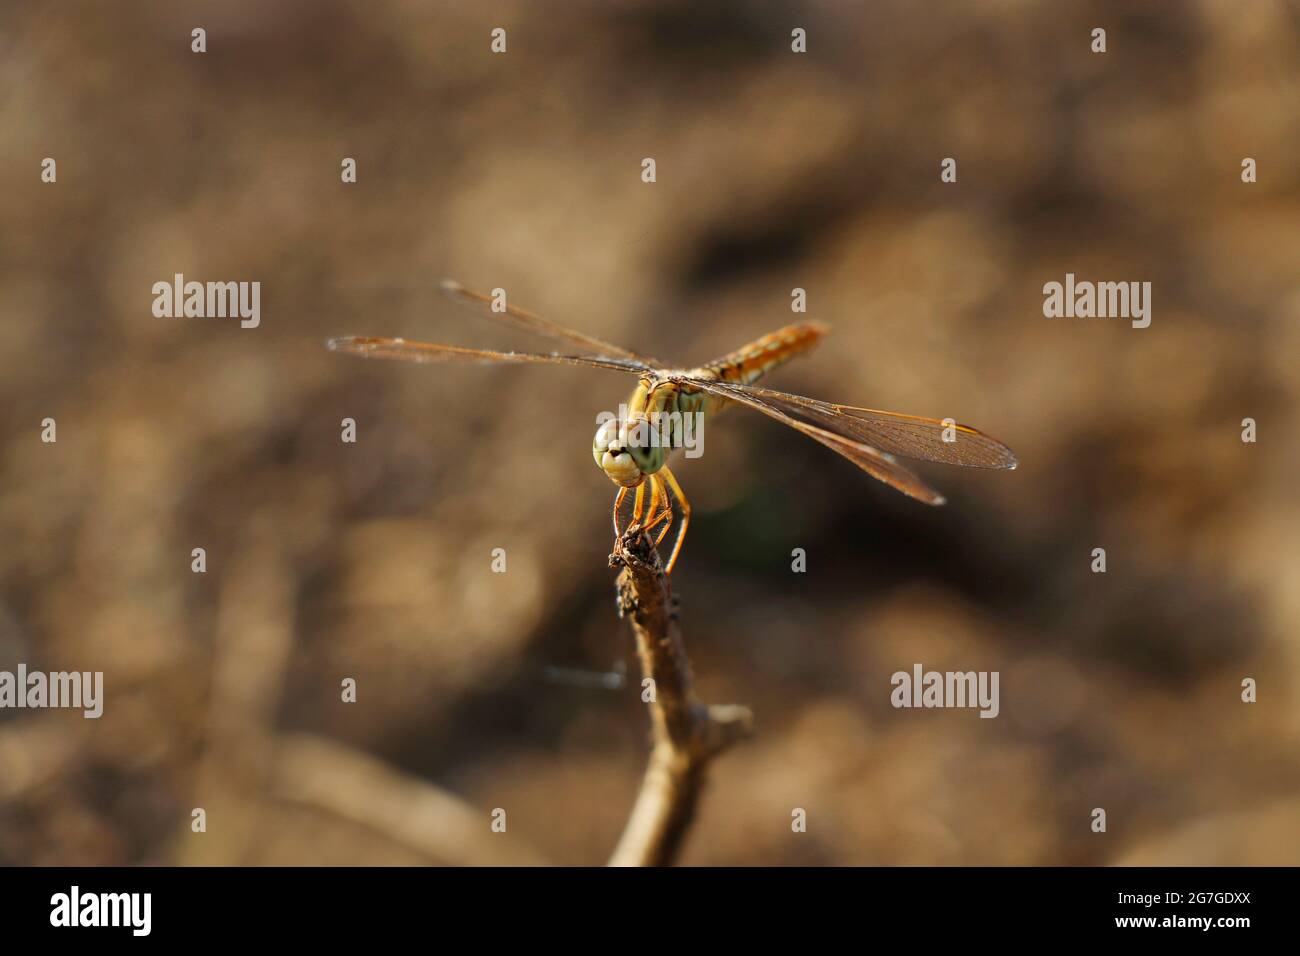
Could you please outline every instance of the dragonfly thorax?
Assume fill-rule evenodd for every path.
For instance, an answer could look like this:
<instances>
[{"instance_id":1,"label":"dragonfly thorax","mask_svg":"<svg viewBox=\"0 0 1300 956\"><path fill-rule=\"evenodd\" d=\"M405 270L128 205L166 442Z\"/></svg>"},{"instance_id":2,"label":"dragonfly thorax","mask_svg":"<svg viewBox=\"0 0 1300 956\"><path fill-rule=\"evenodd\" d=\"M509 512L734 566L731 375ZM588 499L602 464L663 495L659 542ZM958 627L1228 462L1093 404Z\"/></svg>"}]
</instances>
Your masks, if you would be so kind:
<instances>
[{"instance_id":1,"label":"dragonfly thorax","mask_svg":"<svg viewBox=\"0 0 1300 956\"><path fill-rule=\"evenodd\" d=\"M628 488L636 487L663 468L673 447L672 432L672 414L678 410L680 391L677 385L669 381L647 376L641 379L637 388L617 417L610 417L600 425L593 442L593 455L597 464L615 484Z\"/></svg>"}]
</instances>

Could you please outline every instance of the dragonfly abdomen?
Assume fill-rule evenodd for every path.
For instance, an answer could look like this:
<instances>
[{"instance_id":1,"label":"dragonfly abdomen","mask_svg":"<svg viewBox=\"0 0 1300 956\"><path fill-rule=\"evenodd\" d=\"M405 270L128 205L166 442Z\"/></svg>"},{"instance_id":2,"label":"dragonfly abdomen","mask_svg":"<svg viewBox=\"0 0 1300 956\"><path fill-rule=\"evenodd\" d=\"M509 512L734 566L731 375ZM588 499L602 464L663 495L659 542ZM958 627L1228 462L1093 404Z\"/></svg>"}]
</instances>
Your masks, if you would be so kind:
<instances>
[{"instance_id":1,"label":"dragonfly abdomen","mask_svg":"<svg viewBox=\"0 0 1300 956\"><path fill-rule=\"evenodd\" d=\"M717 375L720 380L752 384L772 369L811 349L821 337L829 332L829 326L817 321L790 325L760 338L751 343L708 364L704 367Z\"/></svg>"}]
</instances>

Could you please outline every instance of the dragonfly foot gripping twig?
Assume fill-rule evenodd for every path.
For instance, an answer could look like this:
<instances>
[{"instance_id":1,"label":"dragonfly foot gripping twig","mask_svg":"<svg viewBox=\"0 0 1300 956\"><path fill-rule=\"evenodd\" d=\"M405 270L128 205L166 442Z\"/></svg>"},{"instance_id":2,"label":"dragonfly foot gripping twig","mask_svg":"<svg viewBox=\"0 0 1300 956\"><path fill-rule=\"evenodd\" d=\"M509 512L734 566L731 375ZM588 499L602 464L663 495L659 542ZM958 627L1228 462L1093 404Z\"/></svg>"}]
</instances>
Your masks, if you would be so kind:
<instances>
[{"instance_id":1,"label":"dragonfly foot gripping twig","mask_svg":"<svg viewBox=\"0 0 1300 956\"><path fill-rule=\"evenodd\" d=\"M677 613L660 558L639 524L633 524L618 537L609 564L622 568L617 584L619 613L631 621L644 678L649 678L653 747L638 797L609 865L669 865L675 858L692 820L709 762L727 747L752 733L752 715L748 708L736 705L706 707L694 696L691 670L681 635Z\"/></svg>"}]
</instances>

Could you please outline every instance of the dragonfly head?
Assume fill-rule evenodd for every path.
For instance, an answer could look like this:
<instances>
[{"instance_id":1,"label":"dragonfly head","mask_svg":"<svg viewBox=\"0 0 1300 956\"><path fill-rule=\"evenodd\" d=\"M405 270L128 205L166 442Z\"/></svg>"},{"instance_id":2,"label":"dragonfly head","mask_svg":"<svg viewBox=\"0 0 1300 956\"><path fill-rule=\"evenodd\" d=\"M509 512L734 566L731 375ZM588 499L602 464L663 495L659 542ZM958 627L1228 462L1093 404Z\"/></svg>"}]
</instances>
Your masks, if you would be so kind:
<instances>
[{"instance_id":1,"label":"dragonfly head","mask_svg":"<svg viewBox=\"0 0 1300 956\"><path fill-rule=\"evenodd\" d=\"M614 483L627 488L636 487L644 481L653 464L646 453L653 450L634 447L630 444L627 423L611 418L602 423L593 440L593 457L596 463Z\"/></svg>"}]
</instances>

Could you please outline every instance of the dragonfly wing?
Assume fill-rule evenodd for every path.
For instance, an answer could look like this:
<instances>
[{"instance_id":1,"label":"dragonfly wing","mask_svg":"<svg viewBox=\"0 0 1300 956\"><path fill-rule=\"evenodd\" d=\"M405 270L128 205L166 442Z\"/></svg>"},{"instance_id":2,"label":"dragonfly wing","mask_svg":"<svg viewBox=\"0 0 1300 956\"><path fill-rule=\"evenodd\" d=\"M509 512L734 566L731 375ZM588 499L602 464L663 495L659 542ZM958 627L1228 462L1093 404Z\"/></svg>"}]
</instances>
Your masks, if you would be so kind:
<instances>
[{"instance_id":1,"label":"dragonfly wing","mask_svg":"<svg viewBox=\"0 0 1300 956\"><path fill-rule=\"evenodd\" d=\"M741 394L794 417L809 421L834 434L902 457L973 467L1015 469L1018 463L1014 454L1005 445L975 429L955 422L829 403L771 389L739 383L719 382L721 393L740 402Z\"/></svg>"},{"instance_id":2,"label":"dragonfly wing","mask_svg":"<svg viewBox=\"0 0 1300 956\"><path fill-rule=\"evenodd\" d=\"M491 307L498 301L485 294L467 289L454 280L446 279L441 282L442 291L455 301L495 320L553 339L570 343L601 356L613 356L642 362L647 365L662 367L664 363L551 321L526 310L505 303L503 312Z\"/></svg>"},{"instance_id":3,"label":"dragonfly wing","mask_svg":"<svg viewBox=\"0 0 1300 956\"><path fill-rule=\"evenodd\" d=\"M891 455L863 442L848 438L794 417L775 404L750 394L748 389L732 389L733 384L699 379L687 378L691 386L753 408L805 434L846 458L875 478L908 495L927 504L940 505L945 504L945 498L909 469L901 464Z\"/></svg>"},{"instance_id":4,"label":"dragonfly wing","mask_svg":"<svg viewBox=\"0 0 1300 956\"><path fill-rule=\"evenodd\" d=\"M368 358L380 358L422 363L445 362L474 363L533 363L558 364L618 370L642 374L655 372L650 366L638 360L620 357L567 355L550 353L503 352L405 340L400 338L388 338L347 336L328 340L327 346L330 350L344 352Z\"/></svg>"}]
</instances>

